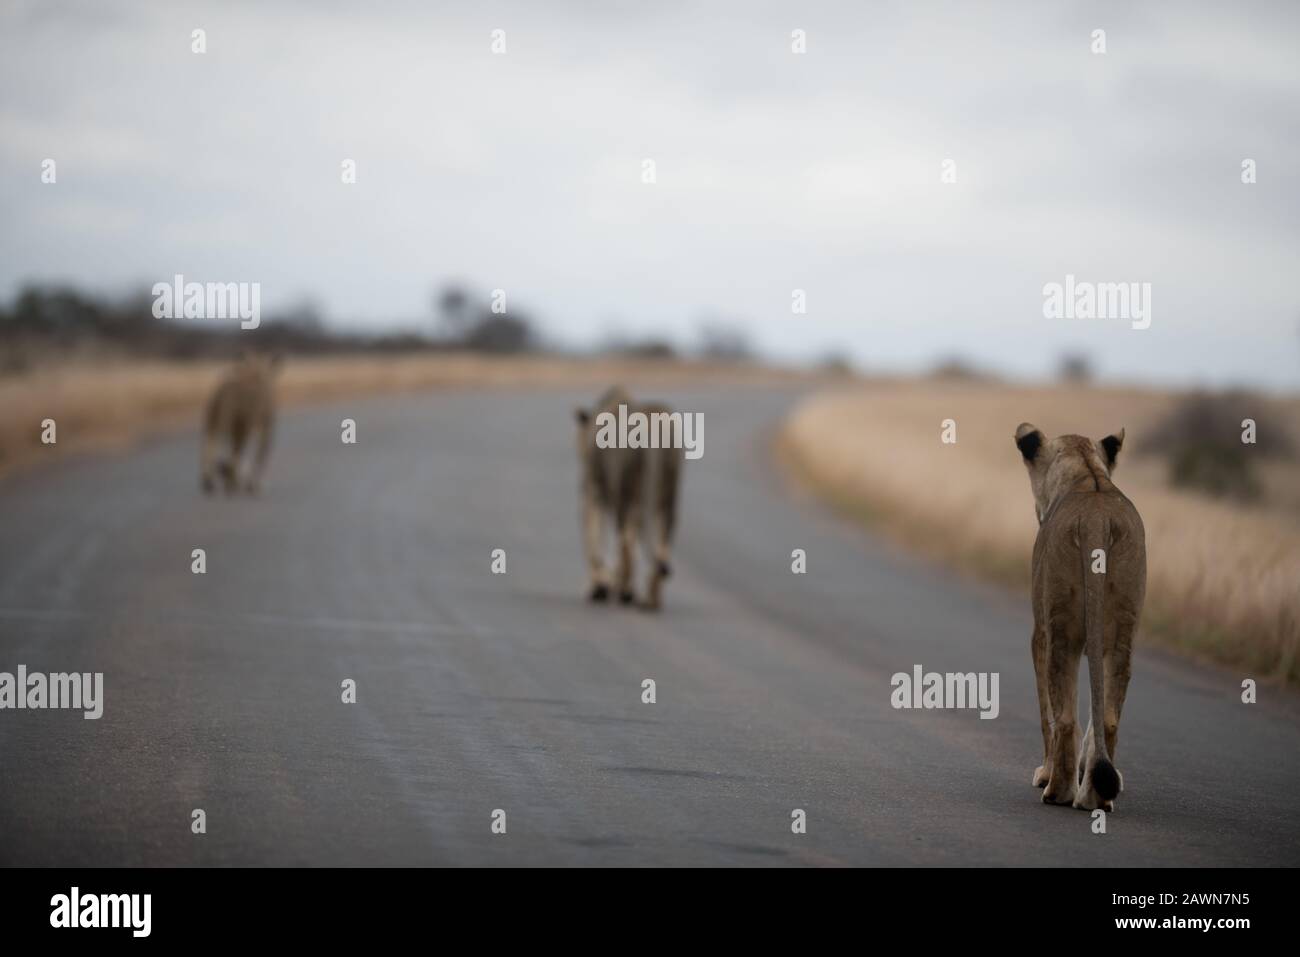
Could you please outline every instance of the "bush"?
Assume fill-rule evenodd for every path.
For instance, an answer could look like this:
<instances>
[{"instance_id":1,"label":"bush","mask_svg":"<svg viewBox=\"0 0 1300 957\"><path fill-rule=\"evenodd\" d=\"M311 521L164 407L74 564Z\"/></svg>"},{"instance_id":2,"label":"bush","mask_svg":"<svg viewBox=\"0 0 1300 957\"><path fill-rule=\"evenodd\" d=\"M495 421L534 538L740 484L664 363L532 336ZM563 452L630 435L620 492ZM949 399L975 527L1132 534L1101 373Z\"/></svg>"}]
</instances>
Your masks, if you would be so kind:
<instances>
[{"instance_id":1,"label":"bush","mask_svg":"<svg viewBox=\"0 0 1300 957\"><path fill-rule=\"evenodd\" d=\"M721 323L703 323L699 330L699 355L706 360L722 362L742 362L752 360L754 353L748 337L739 326Z\"/></svg>"},{"instance_id":2,"label":"bush","mask_svg":"<svg viewBox=\"0 0 1300 957\"><path fill-rule=\"evenodd\" d=\"M1075 385L1085 385L1090 383L1094 377L1092 365L1087 356L1076 353L1069 353L1062 356L1058 365L1058 378L1063 382Z\"/></svg>"},{"instance_id":3,"label":"bush","mask_svg":"<svg viewBox=\"0 0 1300 957\"><path fill-rule=\"evenodd\" d=\"M1277 416L1264 398L1239 390L1220 394L1196 392L1183 399L1165 419L1152 430L1145 444L1153 451L1164 456L1168 462L1170 483L1177 487L1190 488L1218 497L1227 497L1243 501L1259 500L1263 489L1255 474L1255 462L1261 458L1291 458L1295 455L1294 443L1285 423ZM1254 444L1242 443L1244 419L1254 419L1256 426Z\"/></svg>"}]
</instances>

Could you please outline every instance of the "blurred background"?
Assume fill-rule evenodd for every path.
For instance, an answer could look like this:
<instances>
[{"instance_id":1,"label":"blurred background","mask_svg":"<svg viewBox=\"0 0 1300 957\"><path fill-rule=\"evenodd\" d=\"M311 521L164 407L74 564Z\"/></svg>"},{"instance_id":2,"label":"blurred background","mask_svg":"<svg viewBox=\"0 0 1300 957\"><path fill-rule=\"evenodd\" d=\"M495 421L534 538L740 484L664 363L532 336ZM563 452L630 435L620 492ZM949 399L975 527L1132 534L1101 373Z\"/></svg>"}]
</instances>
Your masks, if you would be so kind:
<instances>
[{"instance_id":1,"label":"blurred background","mask_svg":"<svg viewBox=\"0 0 1300 957\"><path fill-rule=\"evenodd\" d=\"M249 2L141 4L55 0L7 3L0 14L0 209L0 469L45 455L36 422L56 417L64 447L113 441L165 422L191 425L222 364L246 348L291 354L282 386L286 401L426 386L605 383L653 374L697 386L778 377L858 391L809 401L785 428L785 450L812 483L895 520L901 535L1018 582L1032 532L1017 463L1003 447L1018 421L1033 419L1049 433L1129 430L1127 487L1157 526L1173 572L1154 601L1185 645L1239 649L1223 656L1296 677L1300 566L1300 301L1293 276L1300 257L1300 77L1294 59L1300 7L1293 3L1070 4L856 3L421 3ZM261 284L262 324L154 318L150 288L180 273L187 281ZM1151 284L1150 328L1135 331L1127 319L1045 319L1044 284L1082 282ZM960 408L968 491L1016 485L1003 510L973 503L946 485L922 493L915 475L950 475L934 424ZM1241 441L1249 417L1259 441Z\"/></svg>"},{"instance_id":2,"label":"blurred background","mask_svg":"<svg viewBox=\"0 0 1300 957\"><path fill-rule=\"evenodd\" d=\"M0 12L0 204L5 208L0 283L7 364L21 363L36 339L74 334L182 356L207 346L177 341L139 308L151 284L180 273L193 280L259 282L272 329L259 334L307 348L324 332L414 346L421 339L483 348L747 353L810 365L832 358L868 371L919 372L949 360L1019 378L1042 379L1077 359L1106 380L1293 389L1300 358L1300 303L1292 278L1300 247L1296 152L1300 142L1300 79L1292 58L1300 9L1291 3L1179 4L1176 15L1129 4L877 4L867 16L855 3L480 4L251 2L146 4L19 0ZM1152 327L1134 332L1124 320L1045 320L1042 287L1069 274L1088 281L1152 283ZM509 319L480 322L493 289L506 291ZM1242 184L1241 163L1256 161L1257 183ZM1105 29L1107 53L1091 52L1093 30ZM805 30L806 53L792 54L792 30ZM41 182L46 158L57 161L57 183ZM341 183L342 161L355 161L356 183ZM192 53L193 30L205 30L206 52ZM806 313L791 312L793 290L804 291ZM940 181L948 159L956 182Z\"/></svg>"}]
</instances>

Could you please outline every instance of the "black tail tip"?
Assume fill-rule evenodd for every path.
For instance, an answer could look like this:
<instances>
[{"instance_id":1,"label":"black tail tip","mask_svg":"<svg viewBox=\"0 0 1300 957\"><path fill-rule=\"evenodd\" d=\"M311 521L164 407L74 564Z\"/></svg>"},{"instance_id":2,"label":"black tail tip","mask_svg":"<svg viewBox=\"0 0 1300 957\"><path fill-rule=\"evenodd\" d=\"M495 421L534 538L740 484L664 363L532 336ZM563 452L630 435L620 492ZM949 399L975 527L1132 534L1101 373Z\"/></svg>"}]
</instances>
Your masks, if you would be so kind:
<instances>
[{"instance_id":1,"label":"black tail tip","mask_svg":"<svg viewBox=\"0 0 1300 957\"><path fill-rule=\"evenodd\" d=\"M666 579L670 577L672 573L671 565L666 561L660 560L657 564L656 569L658 576L662 579Z\"/></svg>"},{"instance_id":2,"label":"black tail tip","mask_svg":"<svg viewBox=\"0 0 1300 957\"><path fill-rule=\"evenodd\" d=\"M1113 800L1120 792L1120 781L1118 773L1112 763L1107 758L1098 758L1092 770L1092 785L1098 796L1104 800Z\"/></svg>"}]
</instances>

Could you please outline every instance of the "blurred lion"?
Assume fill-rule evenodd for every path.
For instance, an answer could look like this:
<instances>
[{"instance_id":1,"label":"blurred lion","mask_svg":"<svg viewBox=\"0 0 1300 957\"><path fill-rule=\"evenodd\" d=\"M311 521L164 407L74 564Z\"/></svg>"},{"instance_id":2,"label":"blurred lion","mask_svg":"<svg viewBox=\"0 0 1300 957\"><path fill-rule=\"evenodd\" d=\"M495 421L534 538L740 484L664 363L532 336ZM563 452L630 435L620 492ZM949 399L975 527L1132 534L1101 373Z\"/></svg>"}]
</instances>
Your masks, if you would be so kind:
<instances>
[{"instance_id":1,"label":"blurred lion","mask_svg":"<svg viewBox=\"0 0 1300 957\"><path fill-rule=\"evenodd\" d=\"M219 383L205 409L201 458L201 487L205 493L213 492L219 478L227 495L238 491L255 494L260 490L270 448L275 414L274 380L282 365L280 356L244 355ZM250 468L245 462L245 449L251 442L255 447Z\"/></svg>"},{"instance_id":2,"label":"blurred lion","mask_svg":"<svg viewBox=\"0 0 1300 957\"><path fill-rule=\"evenodd\" d=\"M590 580L589 599L595 603L608 600L611 584L604 557L606 517L613 516L618 554L613 584L622 603L631 605L636 599L634 584L636 541L648 532L647 544L652 564L643 605L650 610L661 607L663 583L671 575L670 546L675 526L683 449L679 447L644 448L602 447L597 441L602 413L618 416L620 404L629 412L672 414L668 407L657 403L636 403L621 387L610 388L592 409L577 409L577 446L581 471L582 523Z\"/></svg>"}]
</instances>

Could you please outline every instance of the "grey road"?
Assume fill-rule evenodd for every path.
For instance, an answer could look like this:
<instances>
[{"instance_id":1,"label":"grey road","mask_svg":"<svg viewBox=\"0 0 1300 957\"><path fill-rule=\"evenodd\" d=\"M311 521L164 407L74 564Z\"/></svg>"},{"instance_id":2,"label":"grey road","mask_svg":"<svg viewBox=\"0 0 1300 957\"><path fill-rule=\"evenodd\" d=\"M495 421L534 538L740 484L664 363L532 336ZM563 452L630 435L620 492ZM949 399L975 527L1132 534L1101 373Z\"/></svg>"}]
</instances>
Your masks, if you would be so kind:
<instances>
[{"instance_id":1,"label":"grey road","mask_svg":"<svg viewBox=\"0 0 1300 957\"><path fill-rule=\"evenodd\" d=\"M1101 836L1083 811L1043 806L1029 780L1040 755L1025 600L936 569L843 523L783 484L769 457L769 438L795 394L735 390L663 396L705 415L705 456L686 467L675 571L662 615L584 603L571 408L588 396L448 394L348 402L285 414L262 498L226 500L198 496L196 436L168 437L115 457L69 460L0 482L0 671L104 672L104 716L95 722L69 711L0 710L0 861L6 864L1107 865L1300 865L1300 716L1295 697L1264 687L1261 704L1241 705L1238 676L1144 651L1137 659L1117 757L1127 785ZM969 711L893 710L889 676L919 664L927 670L1000 673L1000 715L991 721ZM357 419L358 444L340 443L342 417ZM207 574L191 574L191 549L206 549ZM807 575L791 574L792 549L807 551ZM507 574L490 573L495 548L506 550ZM191 833L192 810L204 809L206 834ZM344 679L356 681L356 704L341 702ZM793 810L806 812L807 833L792 833ZM656 703L642 703L643 680L656 682ZM492 833L495 810L505 811L506 833Z\"/></svg>"}]
</instances>

